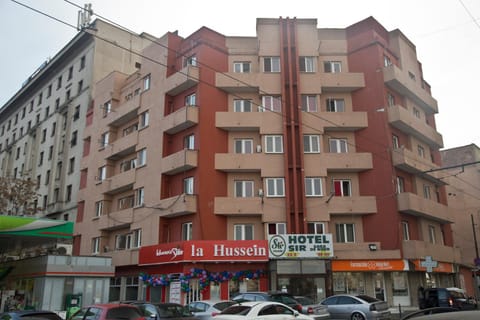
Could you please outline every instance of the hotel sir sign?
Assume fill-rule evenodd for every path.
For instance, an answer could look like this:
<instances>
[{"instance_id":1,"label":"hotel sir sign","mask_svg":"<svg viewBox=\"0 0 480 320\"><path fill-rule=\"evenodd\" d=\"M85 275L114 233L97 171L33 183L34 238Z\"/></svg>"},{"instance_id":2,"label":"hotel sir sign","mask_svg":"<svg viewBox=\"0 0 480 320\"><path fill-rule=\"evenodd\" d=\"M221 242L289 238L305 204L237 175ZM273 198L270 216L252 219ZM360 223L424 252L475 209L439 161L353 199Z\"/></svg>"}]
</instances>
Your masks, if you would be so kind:
<instances>
[{"instance_id":1,"label":"hotel sir sign","mask_svg":"<svg viewBox=\"0 0 480 320\"><path fill-rule=\"evenodd\" d=\"M333 245L332 234L281 234L279 235L272 235L268 237L269 249L269 258L326 258L333 258Z\"/></svg>"}]
</instances>

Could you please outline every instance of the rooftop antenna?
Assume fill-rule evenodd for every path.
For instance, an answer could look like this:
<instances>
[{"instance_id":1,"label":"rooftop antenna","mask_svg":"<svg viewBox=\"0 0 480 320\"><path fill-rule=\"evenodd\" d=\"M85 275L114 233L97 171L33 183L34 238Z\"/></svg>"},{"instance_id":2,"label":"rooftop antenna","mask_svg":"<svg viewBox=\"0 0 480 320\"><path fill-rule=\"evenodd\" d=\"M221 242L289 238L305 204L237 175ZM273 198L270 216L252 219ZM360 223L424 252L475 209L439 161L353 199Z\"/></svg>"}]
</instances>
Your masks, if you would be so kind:
<instances>
[{"instance_id":1,"label":"rooftop antenna","mask_svg":"<svg viewBox=\"0 0 480 320\"><path fill-rule=\"evenodd\" d=\"M91 17L93 14L92 5L90 4L85 4L83 10L79 10L78 13L77 26L77 30L80 31L88 27L90 23Z\"/></svg>"}]
</instances>

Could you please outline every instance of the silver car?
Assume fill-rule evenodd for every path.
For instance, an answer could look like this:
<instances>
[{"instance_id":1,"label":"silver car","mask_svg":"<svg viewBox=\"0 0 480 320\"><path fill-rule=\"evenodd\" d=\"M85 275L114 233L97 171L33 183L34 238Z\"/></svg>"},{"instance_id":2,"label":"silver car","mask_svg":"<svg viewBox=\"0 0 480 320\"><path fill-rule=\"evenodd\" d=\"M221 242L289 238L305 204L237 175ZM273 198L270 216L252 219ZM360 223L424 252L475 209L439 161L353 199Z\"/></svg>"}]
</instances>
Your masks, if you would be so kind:
<instances>
[{"instance_id":1,"label":"silver car","mask_svg":"<svg viewBox=\"0 0 480 320\"><path fill-rule=\"evenodd\" d=\"M391 319L391 313L386 302L366 295L360 295L338 294L329 297L320 302L322 305L326 305L332 319L364 320L378 320Z\"/></svg>"},{"instance_id":2,"label":"silver car","mask_svg":"<svg viewBox=\"0 0 480 320\"><path fill-rule=\"evenodd\" d=\"M194 316L198 319L203 320L211 320L214 316L218 314L226 308L237 303L229 300L201 300L199 301L192 302L187 305L190 312L192 312Z\"/></svg>"}]
</instances>

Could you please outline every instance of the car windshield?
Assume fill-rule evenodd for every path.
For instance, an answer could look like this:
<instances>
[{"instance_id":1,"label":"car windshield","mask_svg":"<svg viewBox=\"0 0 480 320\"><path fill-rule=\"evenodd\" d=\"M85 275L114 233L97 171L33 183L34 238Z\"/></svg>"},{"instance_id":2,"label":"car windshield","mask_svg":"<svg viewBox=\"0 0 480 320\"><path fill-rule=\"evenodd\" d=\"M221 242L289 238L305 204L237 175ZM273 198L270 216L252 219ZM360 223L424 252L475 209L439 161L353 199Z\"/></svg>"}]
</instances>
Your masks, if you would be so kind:
<instances>
[{"instance_id":1,"label":"car windshield","mask_svg":"<svg viewBox=\"0 0 480 320\"><path fill-rule=\"evenodd\" d=\"M116 307L108 310L106 316L107 319L126 319L131 320L136 319L142 317L142 316L137 308L131 307Z\"/></svg>"},{"instance_id":2,"label":"car windshield","mask_svg":"<svg viewBox=\"0 0 480 320\"><path fill-rule=\"evenodd\" d=\"M237 302L229 301L222 301L224 302L219 302L214 305L214 309L215 308L221 311L225 309L230 306L234 305Z\"/></svg>"},{"instance_id":3,"label":"car windshield","mask_svg":"<svg viewBox=\"0 0 480 320\"><path fill-rule=\"evenodd\" d=\"M382 300L376 299L376 298L365 295L357 295L359 296L355 296L358 298L362 300L363 300L368 303L372 303L377 302Z\"/></svg>"},{"instance_id":4,"label":"car windshield","mask_svg":"<svg viewBox=\"0 0 480 320\"><path fill-rule=\"evenodd\" d=\"M189 317L191 316L191 312L187 308L180 305L176 305L174 304L170 305L166 304L168 305L159 305L157 306L160 318L172 318Z\"/></svg>"},{"instance_id":5,"label":"car windshield","mask_svg":"<svg viewBox=\"0 0 480 320\"><path fill-rule=\"evenodd\" d=\"M221 314L227 314L244 315L248 314L249 310L250 312L251 307L247 306L239 305L235 305L227 308L222 311Z\"/></svg>"}]
</instances>

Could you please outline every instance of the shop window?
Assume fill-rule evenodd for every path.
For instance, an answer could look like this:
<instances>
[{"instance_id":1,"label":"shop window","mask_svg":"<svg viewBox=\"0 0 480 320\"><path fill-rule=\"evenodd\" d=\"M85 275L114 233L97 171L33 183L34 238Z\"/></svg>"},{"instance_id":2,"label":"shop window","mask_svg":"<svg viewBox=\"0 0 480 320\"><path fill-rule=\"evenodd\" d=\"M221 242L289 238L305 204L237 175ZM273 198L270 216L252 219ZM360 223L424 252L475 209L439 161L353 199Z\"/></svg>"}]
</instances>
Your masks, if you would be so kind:
<instances>
[{"instance_id":1,"label":"shop window","mask_svg":"<svg viewBox=\"0 0 480 320\"><path fill-rule=\"evenodd\" d=\"M258 279L245 279L240 281L236 280L230 280L229 283L229 298L233 298L236 295L241 292L252 292L259 291L260 289L259 283Z\"/></svg>"},{"instance_id":2,"label":"shop window","mask_svg":"<svg viewBox=\"0 0 480 320\"><path fill-rule=\"evenodd\" d=\"M409 296L408 285L407 273L399 272L392 272L391 274L392 278L393 296Z\"/></svg>"},{"instance_id":3,"label":"shop window","mask_svg":"<svg viewBox=\"0 0 480 320\"><path fill-rule=\"evenodd\" d=\"M365 284L364 273L358 272L337 272L333 274L333 278L334 294L339 294L343 293L346 294L351 294L356 295L365 294Z\"/></svg>"}]
</instances>

